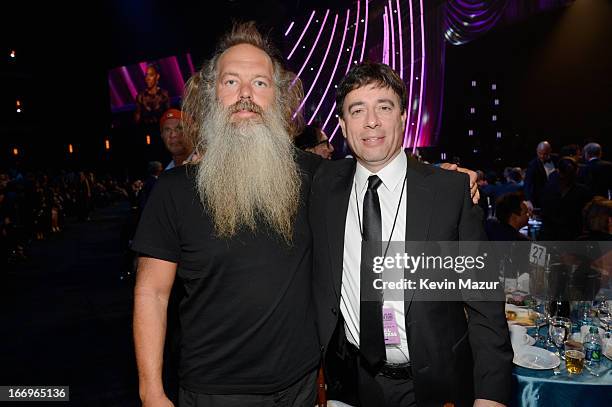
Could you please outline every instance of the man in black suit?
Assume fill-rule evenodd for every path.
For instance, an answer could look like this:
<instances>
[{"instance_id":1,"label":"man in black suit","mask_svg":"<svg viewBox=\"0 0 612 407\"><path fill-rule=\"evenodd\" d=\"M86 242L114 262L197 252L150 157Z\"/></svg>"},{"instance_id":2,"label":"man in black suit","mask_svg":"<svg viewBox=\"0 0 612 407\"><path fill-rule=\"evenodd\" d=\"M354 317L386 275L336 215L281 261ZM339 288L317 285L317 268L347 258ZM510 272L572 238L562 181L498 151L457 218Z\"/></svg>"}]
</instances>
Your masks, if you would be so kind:
<instances>
[{"instance_id":1,"label":"man in black suit","mask_svg":"<svg viewBox=\"0 0 612 407\"><path fill-rule=\"evenodd\" d=\"M584 152L586 163L583 169L579 175L580 180L590 188L593 195L598 195L609 199L609 194L612 189L612 162L601 159L602 153L602 147L597 143L589 143L584 148Z\"/></svg>"},{"instance_id":2,"label":"man in black suit","mask_svg":"<svg viewBox=\"0 0 612 407\"><path fill-rule=\"evenodd\" d=\"M402 80L385 64L363 63L352 68L339 85L336 100L342 131L356 159L323 163L315 176L310 196L310 215L314 242L314 292L320 338L328 370L342 371L346 376L341 387L337 387L334 378L327 376L331 389L336 387L345 401L362 406L442 406L449 402L457 406L501 406L509 400L512 352L502 303L411 301L409 290L403 292L403 301L364 301L364 293L371 293L372 286L365 278L363 264L367 264L368 249L362 251L362 240L422 241L486 240L482 226L482 212L471 202L467 176L458 172L446 171L420 163L402 150L406 112L406 88ZM395 338L383 333L382 310L386 320L393 319Z\"/></svg>"},{"instance_id":3,"label":"man in black suit","mask_svg":"<svg viewBox=\"0 0 612 407\"><path fill-rule=\"evenodd\" d=\"M531 212L535 208L541 208L541 195L551 173L555 171L557 167L556 163L558 158L557 156L552 154L552 149L549 141L541 141L536 148L537 157L530 161L527 168L524 184L524 190L526 198L526 203Z\"/></svg>"}]
</instances>

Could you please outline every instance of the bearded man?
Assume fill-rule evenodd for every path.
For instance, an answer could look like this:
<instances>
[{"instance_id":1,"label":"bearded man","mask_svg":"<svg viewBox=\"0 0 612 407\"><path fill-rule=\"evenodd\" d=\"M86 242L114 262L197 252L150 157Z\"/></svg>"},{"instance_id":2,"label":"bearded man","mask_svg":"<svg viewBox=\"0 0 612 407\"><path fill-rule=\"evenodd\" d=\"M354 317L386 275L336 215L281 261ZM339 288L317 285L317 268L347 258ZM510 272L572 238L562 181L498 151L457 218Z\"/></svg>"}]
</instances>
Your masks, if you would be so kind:
<instances>
[{"instance_id":1,"label":"bearded man","mask_svg":"<svg viewBox=\"0 0 612 407\"><path fill-rule=\"evenodd\" d=\"M251 23L237 25L221 41L213 58L188 82L182 111L191 119L184 123L188 135L195 135L197 150L203 157L199 162L170 170L160 177L145 209L133 245L140 256L135 291L134 334L139 377L139 391L144 406L172 406L165 393L161 377L168 297L176 275L184 286L186 295L180 305L181 337L179 371L179 405L184 406L314 406L316 373L320 355L311 302L312 243L305 205L313 173L318 165L317 158L293 148L290 114L299 93L292 84L294 76L283 69L276 52Z\"/></svg>"}]
</instances>

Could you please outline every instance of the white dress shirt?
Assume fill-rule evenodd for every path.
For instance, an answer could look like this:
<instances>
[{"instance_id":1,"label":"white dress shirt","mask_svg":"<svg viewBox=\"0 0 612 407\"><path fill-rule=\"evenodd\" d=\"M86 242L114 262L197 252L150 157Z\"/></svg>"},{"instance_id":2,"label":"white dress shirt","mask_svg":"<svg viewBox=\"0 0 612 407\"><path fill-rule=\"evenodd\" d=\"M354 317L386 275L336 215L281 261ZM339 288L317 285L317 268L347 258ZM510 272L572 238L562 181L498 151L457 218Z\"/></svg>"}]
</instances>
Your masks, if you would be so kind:
<instances>
[{"instance_id":1,"label":"white dress shirt","mask_svg":"<svg viewBox=\"0 0 612 407\"><path fill-rule=\"evenodd\" d=\"M360 280L361 244L362 240L360 226L362 219L363 200L367 188L369 176L374 175L361 164L357 163L346 219L343 259L343 267L340 308L345 321L345 328L347 340L359 348ZM381 239L384 243L389 240L399 203L399 210L391 241L405 241L406 217L406 188L401 189L406 176L407 158L403 151L376 174L382 180L382 184L377 190L380 202L382 223L382 235ZM400 334L401 344L395 345L386 345L387 361L393 363L403 363L409 360L405 322L403 301L384 301L384 307L393 308ZM390 251L386 256L395 256ZM396 292L393 299L397 298Z\"/></svg>"}]
</instances>

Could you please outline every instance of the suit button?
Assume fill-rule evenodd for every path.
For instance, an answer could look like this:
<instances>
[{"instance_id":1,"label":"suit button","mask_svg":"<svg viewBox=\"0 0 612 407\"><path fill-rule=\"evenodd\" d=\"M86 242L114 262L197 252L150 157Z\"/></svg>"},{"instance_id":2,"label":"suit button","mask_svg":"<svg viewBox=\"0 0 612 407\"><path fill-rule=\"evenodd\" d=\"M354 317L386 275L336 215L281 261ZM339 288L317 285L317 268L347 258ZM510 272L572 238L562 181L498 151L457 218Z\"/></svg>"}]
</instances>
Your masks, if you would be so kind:
<instances>
[{"instance_id":1,"label":"suit button","mask_svg":"<svg viewBox=\"0 0 612 407\"><path fill-rule=\"evenodd\" d=\"M334 307L332 307L331 310L332 314L337 315L337 309Z\"/></svg>"}]
</instances>

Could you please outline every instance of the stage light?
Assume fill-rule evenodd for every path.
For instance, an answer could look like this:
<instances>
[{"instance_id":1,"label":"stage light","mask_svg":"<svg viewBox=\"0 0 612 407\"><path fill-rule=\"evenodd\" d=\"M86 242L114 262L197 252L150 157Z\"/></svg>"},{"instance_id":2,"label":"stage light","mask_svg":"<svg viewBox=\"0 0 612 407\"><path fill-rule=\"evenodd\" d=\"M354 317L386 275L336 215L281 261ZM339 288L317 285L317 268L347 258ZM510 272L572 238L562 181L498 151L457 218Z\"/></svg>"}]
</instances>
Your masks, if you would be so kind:
<instances>
[{"instance_id":1,"label":"stage light","mask_svg":"<svg viewBox=\"0 0 612 407\"><path fill-rule=\"evenodd\" d=\"M478 152L478 149L474 149L473 152L475 154L479 153Z\"/></svg>"},{"instance_id":2,"label":"stage light","mask_svg":"<svg viewBox=\"0 0 612 407\"><path fill-rule=\"evenodd\" d=\"M474 132L471 128L469 131L468 129L468 136L473 136Z\"/></svg>"},{"instance_id":3,"label":"stage light","mask_svg":"<svg viewBox=\"0 0 612 407\"><path fill-rule=\"evenodd\" d=\"M13 148L12 152L14 156L18 156L19 154L19 150L17 148Z\"/></svg>"},{"instance_id":4,"label":"stage light","mask_svg":"<svg viewBox=\"0 0 612 407\"><path fill-rule=\"evenodd\" d=\"M290 24L290 25L285 33L285 36L287 36L291 30L294 25L294 24L293 20Z\"/></svg>"},{"instance_id":5,"label":"stage light","mask_svg":"<svg viewBox=\"0 0 612 407\"><path fill-rule=\"evenodd\" d=\"M315 20L316 23L320 23L319 22L318 18L317 20Z\"/></svg>"},{"instance_id":6,"label":"stage light","mask_svg":"<svg viewBox=\"0 0 612 407\"><path fill-rule=\"evenodd\" d=\"M15 59L16 57L16 52L15 50L11 50L10 55L9 53L10 58Z\"/></svg>"},{"instance_id":7,"label":"stage light","mask_svg":"<svg viewBox=\"0 0 612 407\"><path fill-rule=\"evenodd\" d=\"M496 134L497 139L501 139L502 138L502 134L499 130Z\"/></svg>"},{"instance_id":8,"label":"stage light","mask_svg":"<svg viewBox=\"0 0 612 407\"><path fill-rule=\"evenodd\" d=\"M446 160L446 153L441 153L441 160Z\"/></svg>"},{"instance_id":9,"label":"stage light","mask_svg":"<svg viewBox=\"0 0 612 407\"><path fill-rule=\"evenodd\" d=\"M107 139L105 141L105 148L107 151L110 150L110 141L111 140Z\"/></svg>"},{"instance_id":10,"label":"stage light","mask_svg":"<svg viewBox=\"0 0 612 407\"><path fill-rule=\"evenodd\" d=\"M470 113L473 114L475 113L475 108L473 107L470 108Z\"/></svg>"},{"instance_id":11,"label":"stage light","mask_svg":"<svg viewBox=\"0 0 612 407\"><path fill-rule=\"evenodd\" d=\"M494 82L491 86L491 88L492 90L496 90L496 85Z\"/></svg>"},{"instance_id":12,"label":"stage light","mask_svg":"<svg viewBox=\"0 0 612 407\"><path fill-rule=\"evenodd\" d=\"M493 122L497 121L497 115L492 115L492 121L495 121Z\"/></svg>"},{"instance_id":13,"label":"stage light","mask_svg":"<svg viewBox=\"0 0 612 407\"><path fill-rule=\"evenodd\" d=\"M147 145L151 145L151 137L150 135L146 135L146 143Z\"/></svg>"},{"instance_id":14,"label":"stage light","mask_svg":"<svg viewBox=\"0 0 612 407\"><path fill-rule=\"evenodd\" d=\"M361 22L364 23L366 21L363 19L361 19Z\"/></svg>"},{"instance_id":15,"label":"stage light","mask_svg":"<svg viewBox=\"0 0 612 407\"><path fill-rule=\"evenodd\" d=\"M19 108L17 108L16 111L17 113L21 113L21 109Z\"/></svg>"},{"instance_id":16,"label":"stage light","mask_svg":"<svg viewBox=\"0 0 612 407\"><path fill-rule=\"evenodd\" d=\"M495 106L499 105L499 99L494 99L494 105L497 105Z\"/></svg>"},{"instance_id":17,"label":"stage light","mask_svg":"<svg viewBox=\"0 0 612 407\"><path fill-rule=\"evenodd\" d=\"M74 151L73 146L74 145L70 144L68 146L68 152L71 154L73 154Z\"/></svg>"},{"instance_id":18,"label":"stage light","mask_svg":"<svg viewBox=\"0 0 612 407\"><path fill-rule=\"evenodd\" d=\"M472 80L471 82L471 86L474 87L476 87L477 83L475 80Z\"/></svg>"},{"instance_id":19,"label":"stage light","mask_svg":"<svg viewBox=\"0 0 612 407\"><path fill-rule=\"evenodd\" d=\"M21 113L22 109L21 108L21 104L20 100L16 100L16 111L17 113Z\"/></svg>"}]
</instances>

